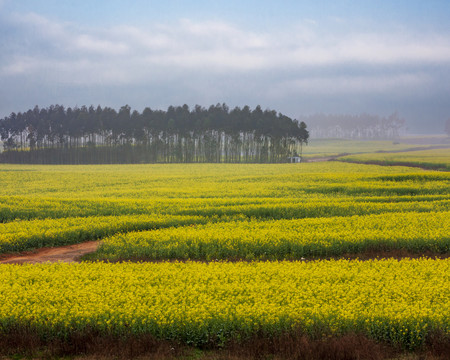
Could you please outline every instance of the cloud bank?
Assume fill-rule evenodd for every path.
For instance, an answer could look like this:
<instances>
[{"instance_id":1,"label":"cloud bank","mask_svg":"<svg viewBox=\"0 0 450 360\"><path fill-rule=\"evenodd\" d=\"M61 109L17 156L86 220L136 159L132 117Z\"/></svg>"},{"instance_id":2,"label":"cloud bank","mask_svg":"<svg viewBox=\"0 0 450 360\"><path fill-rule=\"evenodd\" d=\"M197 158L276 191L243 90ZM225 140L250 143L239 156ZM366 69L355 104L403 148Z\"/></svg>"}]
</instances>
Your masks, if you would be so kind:
<instances>
[{"instance_id":1,"label":"cloud bank","mask_svg":"<svg viewBox=\"0 0 450 360\"><path fill-rule=\"evenodd\" d=\"M202 100L208 103L231 100L237 103L266 103L270 106L286 106L291 101L284 112L301 112L292 104L300 97L305 97L310 105L307 111L317 112L326 107L320 104L320 97L367 96L386 96L400 99L405 96L418 98L434 91L441 93L450 90L450 34L419 33L403 28L361 32L355 30L329 31L310 19L274 32L256 32L222 21L196 21L185 19L163 24L151 24L145 27L119 25L107 28L83 27L73 23L53 20L34 13L29 13L0 18L3 37L0 59L0 80L12 89L10 99L0 103L3 111L20 111L24 108L9 109L16 103L11 97L20 93L12 84L26 86L28 101L43 99L43 94L35 95L42 89L53 89L46 104L60 102L77 93L76 89L84 89L86 94L104 94L90 99L95 103L108 99L107 95L116 92L109 99L118 99L122 90L123 98L121 104L133 102L126 94L133 95L137 106L144 106L145 98L138 99L137 89L151 94L156 104L164 104ZM386 107L385 111L397 110Z\"/></svg>"}]
</instances>

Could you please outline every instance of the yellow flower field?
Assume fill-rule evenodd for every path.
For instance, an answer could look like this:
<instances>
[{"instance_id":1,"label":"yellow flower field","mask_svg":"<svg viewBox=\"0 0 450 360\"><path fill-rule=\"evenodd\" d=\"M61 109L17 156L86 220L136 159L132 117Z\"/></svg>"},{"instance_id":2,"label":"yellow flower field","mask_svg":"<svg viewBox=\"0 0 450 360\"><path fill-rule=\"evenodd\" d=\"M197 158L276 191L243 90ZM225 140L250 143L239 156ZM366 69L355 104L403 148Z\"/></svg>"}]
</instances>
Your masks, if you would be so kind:
<instances>
[{"instance_id":1,"label":"yellow flower field","mask_svg":"<svg viewBox=\"0 0 450 360\"><path fill-rule=\"evenodd\" d=\"M337 256L349 253L356 254L369 251L403 249L418 253L428 250L443 254L450 252L450 212L425 212L389 213L378 215L302 219L298 220L256 221L235 221L210 223L203 225L173 228L142 232L133 232L115 235L104 240L98 251L99 259L141 259L145 260L176 259L210 260L219 259L258 259L262 260L289 259L299 259L303 257Z\"/></svg>"},{"instance_id":2,"label":"yellow flower field","mask_svg":"<svg viewBox=\"0 0 450 360\"><path fill-rule=\"evenodd\" d=\"M87 327L108 334L149 333L163 339L178 339L196 345L225 341L238 336L246 337L258 330L274 335L285 330L300 328L307 333L341 334L352 331L362 332L373 338L383 340L409 348L414 348L422 344L433 329L440 329L450 335L450 260L397 260L364 261L271 262L153 263L126 263L114 264L100 263L24 265L0 265L0 332L17 325L33 328L43 336L60 337L74 331L82 331Z\"/></svg>"},{"instance_id":3,"label":"yellow flower field","mask_svg":"<svg viewBox=\"0 0 450 360\"><path fill-rule=\"evenodd\" d=\"M233 220L291 220L295 219L364 216L392 213L392 219L398 217L395 213L429 213L438 213L450 210L450 173L418 171L414 169L380 167L330 162L293 165L221 164L156 165L72 166L0 165L0 252L22 251L44 246L54 246L102 238L123 232ZM443 224L433 223L439 227Z\"/></svg>"},{"instance_id":4,"label":"yellow flower field","mask_svg":"<svg viewBox=\"0 0 450 360\"><path fill-rule=\"evenodd\" d=\"M100 250L90 256L106 262L63 263L32 265L0 265L0 336L22 330L37 334L46 341L69 339L70 335L95 333L123 337L144 334L198 346L222 346L230 340L243 340L259 333L272 338L283 332L300 331L314 338L354 333L408 349L419 349L436 333L450 340L450 265L449 254L450 173L409 168L329 162L293 164L198 164L74 166L0 165L0 254L92 240L100 240ZM444 259L322 260L311 259L379 251L401 250L412 253L440 255ZM108 263L124 259L161 261L157 263L139 262Z\"/></svg>"},{"instance_id":5,"label":"yellow flower field","mask_svg":"<svg viewBox=\"0 0 450 360\"><path fill-rule=\"evenodd\" d=\"M76 217L57 219L42 219L25 221L21 220L0 224L0 253L22 251L36 248L72 244L79 243L85 241L99 239L120 232L124 232L155 229L173 226L197 224L198 223L206 223L207 219L199 216L172 216L153 214L154 215L116 216L104 216ZM208 219L212 221L215 219Z\"/></svg>"}]
</instances>

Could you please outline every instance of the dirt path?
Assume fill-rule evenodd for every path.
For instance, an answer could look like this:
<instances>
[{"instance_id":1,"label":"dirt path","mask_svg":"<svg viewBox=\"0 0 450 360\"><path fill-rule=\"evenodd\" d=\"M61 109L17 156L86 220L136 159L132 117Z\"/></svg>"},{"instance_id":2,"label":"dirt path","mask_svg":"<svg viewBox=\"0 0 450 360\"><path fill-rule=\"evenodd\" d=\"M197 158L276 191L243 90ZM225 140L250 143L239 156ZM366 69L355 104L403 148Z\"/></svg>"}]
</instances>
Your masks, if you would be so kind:
<instances>
[{"instance_id":1,"label":"dirt path","mask_svg":"<svg viewBox=\"0 0 450 360\"><path fill-rule=\"evenodd\" d=\"M38 249L34 251L26 252L19 254L6 254L0 257L0 264L12 264L33 263L56 262L60 261L63 262L77 262L81 256L96 251L100 241L90 241L83 243L59 247Z\"/></svg>"},{"instance_id":2,"label":"dirt path","mask_svg":"<svg viewBox=\"0 0 450 360\"><path fill-rule=\"evenodd\" d=\"M18 254L0 254L0 264L22 264L29 263L33 264L49 262L79 262L81 257L89 253L95 252L99 245L100 241L92 241L83 243L59 247L47 248L38 249L34 251L25 252ZM320 259L354 259L365 260L389 258L393 258L399 260L405 258L418 258L423 257L444 259L450 257L450 254L442 254L430 251L415 253L402 249L394 249L387 251L378 251L376 250L353 254L348 253L333 257L322 257L303 259L301 261L312 261ZM246 261L242 259L237 259L228 261ZM187 261L183 259L172 260L175 261ZM162 260L156 260L157 263Z\"/></svg>"},{"instance_id":3,"label":"dirt path","mask_svg":"<svg viewBox=\"0 0 450 360\"><path fill-rule=\"evenodd\" d=\"M429 150L442 149L446 149L450 148L450 145L437 145L433 146L423 146L397 150L384 151L382 150L371 152L365 152L345 153L341 153L336 155L317 157L305 158L304 161L307 162L319 162L336 160L341 157L351 155L367 154L372 153L387 154L394 153L411 152Z\"/></svg>"},{"instance_id":4,"label":"dirt path","mask_svg":"<svg viewBox=\"0 0 450 360\"><path fill-rule=\"evenodd\" d=\"M338 156L320 157L305 159L305 162L322 162L336 160L340 155Z\"/></svg>"}]
</instances>

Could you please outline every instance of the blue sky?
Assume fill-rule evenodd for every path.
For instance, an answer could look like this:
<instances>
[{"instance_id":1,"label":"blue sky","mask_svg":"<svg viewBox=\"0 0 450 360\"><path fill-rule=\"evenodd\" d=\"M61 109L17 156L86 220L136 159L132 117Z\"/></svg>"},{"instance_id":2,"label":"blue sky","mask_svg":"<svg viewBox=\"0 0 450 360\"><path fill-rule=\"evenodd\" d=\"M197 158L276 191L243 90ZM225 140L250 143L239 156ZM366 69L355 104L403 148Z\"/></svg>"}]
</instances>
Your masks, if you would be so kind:
<instances>
[{"instance_id":1,"label":"blue sky","mask_svg":"<svg viewBox=\"0 0 450 360\"><path fill-rule=\"evenodd\" d=\"M316 113L367 113L387 115L397 110L407 121L410 132L441 133L450 114L450 1L383 0L375 1L263 1L180 1L136 1L0 0L0 117L31 108L60 104L67 106L99 105L117 108L126 104L140 111L147 106L156 109L165 109L168 105L197 104L204 106L226 102L230 107L247 105L274 109L292 117Z\"/></svg>"}]
</instances>

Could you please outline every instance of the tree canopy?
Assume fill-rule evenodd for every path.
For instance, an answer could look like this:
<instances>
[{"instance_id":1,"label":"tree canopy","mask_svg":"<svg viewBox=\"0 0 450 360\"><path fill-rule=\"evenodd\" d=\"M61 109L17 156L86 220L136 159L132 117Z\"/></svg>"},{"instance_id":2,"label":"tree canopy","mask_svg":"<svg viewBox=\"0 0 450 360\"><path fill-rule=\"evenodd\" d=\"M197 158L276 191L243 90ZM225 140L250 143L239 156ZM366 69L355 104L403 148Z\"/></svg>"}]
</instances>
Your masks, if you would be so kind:
<instances>
[{"instance_id":1,"label":"tree canopy","mask_svg":"<svg viewBox=\"0 0 450 360\"><path fill-rule=\"evenodd\" d=\"M284 162L290 156L301 153L302 145L307 143L309 136L305 122L299 122L273 110L262 110L261 105L252 110L247 106L230 110L226 104L211 105L208 109L197 105L191 110L188 105L178 106L169 106L166 111L152 109L148 107L141 112L132 109L127 105L122 106L118 111L108 107L85 106L72 108L59 105L54 105L41 109L37 106L25 112L14 113L0 120L0 134L5 150L0 157L0 161L8 162L60 163L173 162Z\"/></svg>"}]
</instances>

